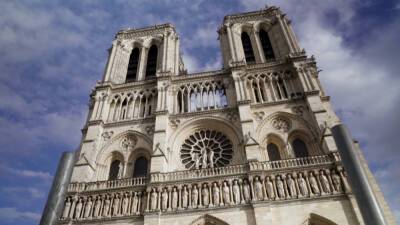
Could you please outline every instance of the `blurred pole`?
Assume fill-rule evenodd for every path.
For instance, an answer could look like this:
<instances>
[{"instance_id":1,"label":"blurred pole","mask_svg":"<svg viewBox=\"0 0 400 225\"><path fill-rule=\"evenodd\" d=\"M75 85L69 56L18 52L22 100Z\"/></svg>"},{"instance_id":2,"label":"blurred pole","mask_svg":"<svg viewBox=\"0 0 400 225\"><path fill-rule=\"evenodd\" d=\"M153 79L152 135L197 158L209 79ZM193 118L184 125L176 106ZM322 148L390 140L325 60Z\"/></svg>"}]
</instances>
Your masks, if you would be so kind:
<instances>
[{"instance_id":1,"label":"blurred pole","mask_svg":"<svg viewBox=\"0 0 400 225\"><path fill-rule=\"evenodd\" d=\"M377 199L373 192L371 185L368 180L367 175L363 167L362 162L354 146L353 141L349 132L345 125L341 124L332 127L331 130L334 138L344 167L348 175L349 181L348 179L364 220L365 224L370 225L387 225L383 214L383 210L378 203Z\"/></svg>"},{"instance_id":2,"label":"blurred pole","mask_svg":"<svg viewBox=\"0 0 400 225\"><path fill-rule=\"evenodd\" d=\"M56 174L55 174L51 188L48 197L42 216L40 221L40 225L55 225L60 217L67 191L68 185L70 181L75 160L75 154L72 152L63 152L63 153L59 162Z\"/></svg>"}]
</instances>

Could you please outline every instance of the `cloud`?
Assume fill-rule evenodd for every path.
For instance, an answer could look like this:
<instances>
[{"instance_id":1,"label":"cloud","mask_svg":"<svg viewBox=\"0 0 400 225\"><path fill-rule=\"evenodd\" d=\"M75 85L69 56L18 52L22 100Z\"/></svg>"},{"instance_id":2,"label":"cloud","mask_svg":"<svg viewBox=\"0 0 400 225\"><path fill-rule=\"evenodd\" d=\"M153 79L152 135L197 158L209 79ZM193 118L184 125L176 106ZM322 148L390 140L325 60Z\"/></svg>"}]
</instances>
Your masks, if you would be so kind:
<instances>
[{"instance_id":1,"label":"cloud","mask_svg":"<svg viewBox=\"0 0 400 225\"><path fill-rule=\"evenodd\" d=\"M33 198L43 198L45 197L45 193L43 191L36 188L30 187L6 187L2 189L4 193L5 192L8 193L21 195L22 194L27 194L27 193Z\"/></svg>"},{"instance_id":2,"label":"cloud","mask_svg":"<svg viewBox=\"0 0 400 225\"><path fill-rule=\"evenodd\" d=\"M3 207L5 208L0 208L0 218L1 220L9 222L18 221L30 220L39 221L41 215L39 213L29 212L22 212L13 207Z\"/></svg>"},{"instance_id":3,"label":"cloud","mask_svg":"<svg viewBox=\"0 0 400 225\"><path fill-rule=\"evenodd\" d=\"M53 176L48 172L31 170L24 169L20 169L12 168L7 165L3 164L0 164L0 171L2 171L5 173L3 174L16 175L21 177L28 178L39 179L43 181L49 182L52 180Z\"/></svg>"}]
</instances>

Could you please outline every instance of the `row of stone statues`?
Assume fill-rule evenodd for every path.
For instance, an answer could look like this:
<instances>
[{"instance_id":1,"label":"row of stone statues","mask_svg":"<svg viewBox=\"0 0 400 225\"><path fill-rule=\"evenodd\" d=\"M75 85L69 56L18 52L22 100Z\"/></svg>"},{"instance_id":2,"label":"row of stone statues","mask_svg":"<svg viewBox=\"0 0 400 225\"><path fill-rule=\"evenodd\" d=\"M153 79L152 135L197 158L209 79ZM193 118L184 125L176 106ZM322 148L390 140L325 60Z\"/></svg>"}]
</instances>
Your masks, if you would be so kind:
<instances>
[{"instance_id":1,"label":"row of stone statues","mask_svg":"<svg viewBox=\"0 0 400 225\"><path fill-rule=\"evenodd\" d=\"M201 208L228 206L260 201L267 201L303 198L342 193L350 190L345 177L343 170L327 170L314 170L281 174L251 176L248 178L234 178L232 179L166 186L148 187L146 193L138 192L124 192L92 196L70 196L66 198L62 219L82 219L133 215L138 214L144 211L148 212L161 211L172 211Z\"/></svg>"},{"instance_id":2,"label":"row of stone statues","mask_svg":"<svg viewBox=\"0 0 400 225\"><path fill-rule=\"evenodd\" d=\"M277 200L309 197L339 193L349 189L343 173L335 170L316 170L307 172L272 175L264 177L256 176L250 178L251 182L247 179L234 179L221 181L198 183L183 185L164 187L155 187L147 189L147 211L171 211L196 208L224 206L242 204L248 203L252 201L273 200Z\"/></svg>"},{"instance_id":3,"label":"row of stone statues","mask_svg":"<svg viewBox=\"0 0 400 225\"><path fill-rule=\"evenodd\" d=\"M70 196L66 198L65 204L62 216L62 219L88 219L104 217L117 216L123 216L139 214L142 210L141 211L142 203L142 192L127 192L123 193L118 193L101 195L89 196Z\"/></svg>"}]
</instances>

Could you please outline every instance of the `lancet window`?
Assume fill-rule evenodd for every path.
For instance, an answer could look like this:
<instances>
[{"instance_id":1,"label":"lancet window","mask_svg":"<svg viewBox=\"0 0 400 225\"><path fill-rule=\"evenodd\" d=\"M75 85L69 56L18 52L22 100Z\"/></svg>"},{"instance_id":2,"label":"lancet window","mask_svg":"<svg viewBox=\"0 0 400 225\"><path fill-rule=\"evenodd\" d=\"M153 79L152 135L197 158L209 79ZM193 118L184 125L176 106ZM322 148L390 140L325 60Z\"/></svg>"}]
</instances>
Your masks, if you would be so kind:
<instances>
[{"instance_id":1,"label":"lancet window","mask_svg":"<svg viewBox=\"0 0 400 225\"><path fill-rule=\"evenodd\" d=\"M141 156L142 157L138 157L135 161L134 164L133 177L143 177L147 176L148 168L148 161L145 157Z\"/></svg>"},{"instance_id":2,"label":"lancet window","mask_svg":"<svg viewBox=\"0 0 400 225\"><path fill-rule=\"evenodd\" d=\"M292 145L293 150L296 158L308 157L309 155L308 151L307 146L302 140L297 138L298 139L293 140Z\"/></svg>"},{"instance_id":3,"label":"lancet window","mask_svg":"<svg viewBox=\"0 0 400 225\"><path fill-rule=\"evenodd\" d=\"M213 82L204 82L193 84L186 84L181 86L178 91L177 96L177 112L179 113L190 112L201 111L226 107L228 105L226 93L226 90L222 82L218 81L218 82L211 81Z\"/></svg>"},{"instance_id":4,"label":"lancet window","mask_svg":"<svg viewBox=\"0 0 400 225\"><path fill-rule=\"evenodd\" d=\"M121 168L121 164L122 165L120 160L116 160L112 161L112 162L110 166L109 173L109 180L114 180L119 178L119 175L121 171L120 172Z\"/></svg>"},{"instance_id":5,"label":"lancet window","mask_svg":"<svg viewBox=\"0 0 400 225\"><path fill-rule=\"evenodd\" d=\"M157 61L158 49L156 45L152 45L149 50L148 55L147 61L146 72L145 78L150 78L155 76L156 74L157 65Z\"/></svg>"},{"instance_id":6,"label":"lancet window","mask_svg":"<svg viewBox=\"0 0 400 225\"><path fill-rule=\"evenodd\" d=\"M127 72L126 81L127 82L132 82L136 80L138 68L139 59L139 55L140 53L139 48L134 48L131 53L130 55Z\"/></svg>"},{"instance_id":7,"label":"lancet window","mask_svg":"<svg viewBox=\"0 0 400 225\"><path fill-rule=\"evenodd\" d=\"M120 94L115 94L111 101L108 119L109 123L110 122L120 121L139 118L145 118L151 116L154 111L156 104L157 98L157 94L155 90L147 90L149 89L141 91L135 91L130 93Z\"/></svg>"},{"instance_id":8,"label":"lancet window","mask_svg":"<svg viewBox=\"0 0 400 225\"><path fill-rule=\"evenodd\" d=\"M259 103L270 102L289 99L289 98L294 97L298 94L295 83L296 81L295 77L288 71L282 72L278 72L263 74L259 74L251 75L247 76L247 84L250 97L254 103Z\"/></svg>"},{"instance_id":9,"label":"lancet window","mask_svg":"<svg viewBox=\"0 0 400 225\"><path fill-rule=\"evenodd\" d=\"M261 43L264 55L266 60L271 60L275 59L275 57L271 42L269 36L267 32L262 29L261 29L259 33L259 36Z\"/></svg>"},{"instance_id":10,"label":"lancet window","mask_svg":"<svg viewBox=\"0 0 400 225\"><path fill-rule=\"evenodd\" d=\"M278 146L273 143L269 143L267 146L267 151L270 162L271 161L281 160L281 156L280 155Z\"/></svg>"},{"instance_id":11,"label":"lancet window","mask_svg":"<svg viewBox=\"0 0 400 225\"><path fill-rule=\"evenodd\" d=\"M248 63L254 63L255 61L255 57L251 42L251 40L249 36L246 32L242 32L241 36L242 44L246 61Z\"/></svg>"}]
</instances>

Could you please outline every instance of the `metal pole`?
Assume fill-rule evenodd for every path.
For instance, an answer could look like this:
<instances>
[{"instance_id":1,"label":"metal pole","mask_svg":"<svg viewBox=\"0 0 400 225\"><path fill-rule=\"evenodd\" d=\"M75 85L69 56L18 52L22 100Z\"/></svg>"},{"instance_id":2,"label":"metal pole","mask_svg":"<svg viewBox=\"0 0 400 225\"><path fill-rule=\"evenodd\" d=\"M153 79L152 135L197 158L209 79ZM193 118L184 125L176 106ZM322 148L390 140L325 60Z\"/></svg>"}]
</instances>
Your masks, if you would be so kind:
<instances>
[{"instance_id":1,"label":"metal pole","mask_svg":"<svg viewBox=\"0 0 400 225\"><path fill-rule=\"evenodd\" d=\"M58 166L48 197L40 222L40 225L55 225L60 216L64 201L67 191L68 186L72 173L73 166L75 161L75 154L72 152L63 152L60 160Z\"/></svg>"},{"instance_id":2,"label":"metal pole","mask_svg":"<svg viewBox=\"0 0 400 225\"><path fill-rule=\"evenodd\" d=\"M387 225L382 209L378 203L377 199L373 192L371 185L368 180L367 175L364 169L360 158L354 146L353 141L349 132L345 125L340 124L332 127L331 130L337 146L340 155L342 160L342 163L348 175L350 184L364 220L365 224L372 225Z\"/></svg>"}]
</instances>

